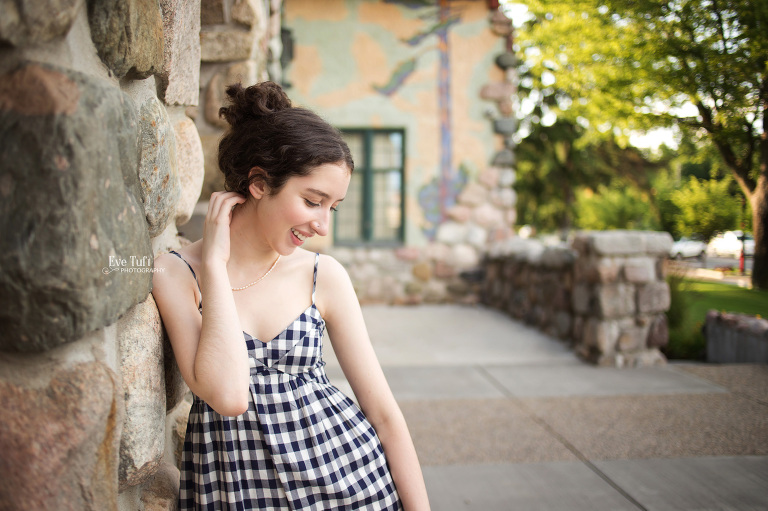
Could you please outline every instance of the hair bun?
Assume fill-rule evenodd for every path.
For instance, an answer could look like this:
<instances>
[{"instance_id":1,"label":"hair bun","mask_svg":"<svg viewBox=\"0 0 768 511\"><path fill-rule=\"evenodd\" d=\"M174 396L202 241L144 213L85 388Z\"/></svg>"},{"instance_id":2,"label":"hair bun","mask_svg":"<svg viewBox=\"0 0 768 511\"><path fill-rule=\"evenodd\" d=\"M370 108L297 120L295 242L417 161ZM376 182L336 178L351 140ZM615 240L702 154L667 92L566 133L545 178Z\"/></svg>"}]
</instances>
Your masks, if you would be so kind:
<instances>
[{"instance_id":1,"label":"hair bun","mask_svg":"<svg viewBox=\"0 0 768 511\"><path fill-rule=\"evenodd\" d=\"M247 119L257 118L275 113L282 110L291 108L293 104L280 86L273 82L267 81L244 88L240 83L229 85L226 89L226 93L229 98L230 105L219 109L219 116L224 118L231 126L235 126Z\"/></svg>"}]
</instances>

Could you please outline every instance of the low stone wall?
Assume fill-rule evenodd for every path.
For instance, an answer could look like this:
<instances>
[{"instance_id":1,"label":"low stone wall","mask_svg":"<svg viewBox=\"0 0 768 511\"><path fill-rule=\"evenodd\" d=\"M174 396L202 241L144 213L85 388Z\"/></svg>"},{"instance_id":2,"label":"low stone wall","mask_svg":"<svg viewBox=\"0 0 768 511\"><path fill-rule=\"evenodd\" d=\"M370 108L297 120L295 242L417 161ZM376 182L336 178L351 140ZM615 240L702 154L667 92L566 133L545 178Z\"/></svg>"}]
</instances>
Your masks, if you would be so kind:
<instances>
[{"instance_id":1,"label":"low stone wall","mask_svg":"<svg viewBox=\"0 0 768 511\"><path fill-rule=\"evenodd\" d=\"M707 346L707 361L715 363L768 363L768 320L753 316L739 314L727 313L711 310L707 315L704 330Z\"/></svg>"},{"instance_id":2,"label":"low stone wall","mask_svg":"<svg viewBox=\"0 0 768 511\"><path fill-rule=\"evenodd\" d=\"M570 341L578 355L597 365L624 366L652 365L666 362L659 349L669 341L665 312L670 306L670 291L665 279L665 262L673 239L666 233L630 231L608 231L604 232L581 232L574 234L568 243L555 246L546 246L540 241L517 238L493 246L485 262L485 278L482 291L482 301L536 327L553 336Z\"/></svg>"}]
</instances>

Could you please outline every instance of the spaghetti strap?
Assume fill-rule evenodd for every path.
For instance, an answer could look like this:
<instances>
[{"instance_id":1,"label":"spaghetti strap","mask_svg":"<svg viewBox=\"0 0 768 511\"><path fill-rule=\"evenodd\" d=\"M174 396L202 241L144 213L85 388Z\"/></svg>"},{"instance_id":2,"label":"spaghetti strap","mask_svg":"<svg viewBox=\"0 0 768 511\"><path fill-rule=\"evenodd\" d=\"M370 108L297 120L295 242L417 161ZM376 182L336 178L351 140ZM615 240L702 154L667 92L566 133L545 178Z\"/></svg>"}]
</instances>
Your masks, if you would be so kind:
<instances>
[{"instance_id":1,"label":"spaghetti strap","mask_svg":"<svg viewBox=\"0 0 768 511\"><path fill-rule=\"evenodd\" d=\"M317 279L318 266L320 254L316 252L316 255L314 265L313 283L312 298L312 304L316 303L315 302L316 287Z\"/></svg>"},{"instance_id":2,"label":"spaghetti strap","mask_svg":"<svg viewBox=\"0 0 768 511\"><path fill-rule=\"evenodd\" d=\"M195 279L197 285L201 295L201 299L198 308L201 312L202 308L202 291L197 277L192 267L191 266L180 254L173 250L171 250L170 253L175 255L178 257L187 265Z\"/></svg>"}]
</instances>

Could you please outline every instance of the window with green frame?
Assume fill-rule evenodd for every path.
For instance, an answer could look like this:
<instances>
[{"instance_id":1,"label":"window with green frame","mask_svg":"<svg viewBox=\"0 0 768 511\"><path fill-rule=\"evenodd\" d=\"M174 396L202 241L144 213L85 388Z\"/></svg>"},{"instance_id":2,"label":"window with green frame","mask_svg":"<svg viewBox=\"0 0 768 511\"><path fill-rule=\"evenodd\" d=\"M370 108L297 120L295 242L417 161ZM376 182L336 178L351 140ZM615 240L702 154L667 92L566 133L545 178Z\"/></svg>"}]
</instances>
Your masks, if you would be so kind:
<instances>
[{"instance_id":1,"label":"window with green frame","mask_svg":"<svg viewBox=\"0 0 768 511\"><path fill-rule=\"evenodd\" d=\"M347 195L335 216L334 239L337 244L399 244L403 242L404 192L403 180L404 174L404 131L396 129L343 129L342 133L351 150L355 165Z\"/></svg>"}]
</instances>

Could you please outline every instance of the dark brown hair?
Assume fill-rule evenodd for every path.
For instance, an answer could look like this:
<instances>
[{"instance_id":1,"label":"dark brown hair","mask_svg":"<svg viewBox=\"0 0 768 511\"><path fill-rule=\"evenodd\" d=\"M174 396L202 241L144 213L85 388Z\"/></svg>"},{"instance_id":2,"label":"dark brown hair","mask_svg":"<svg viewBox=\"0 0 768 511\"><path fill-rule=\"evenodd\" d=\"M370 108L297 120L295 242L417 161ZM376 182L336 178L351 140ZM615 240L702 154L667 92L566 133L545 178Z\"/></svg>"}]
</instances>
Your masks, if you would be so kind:
<instances>
[{"instance_id":1,"label":"dark brown hair","mask_svg":"<svg viewBox=\"0 0 768 511\"><path fill-rule=\"evenodd\" d=\"M292 176L308 176L314 167L329 163L344 163L350 172L355 168L350 151L339 131L310 110L293 106L286 94L278 84L271 82L264 82L244 88L239 83L228 86L226 90L231 105L219 109L219 113L231 126L220 141L218 156L219 169L224 173L226 189L248 195L248 188L253 179L264 179L272 194L276 194ZM252 176L249 180L249 173L256 166L265 172L260 176Z\"/></svg>"}]
</instances>

